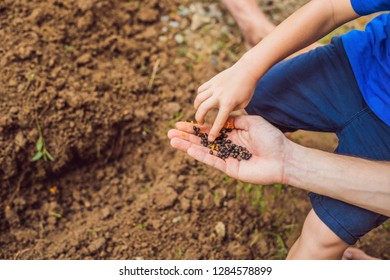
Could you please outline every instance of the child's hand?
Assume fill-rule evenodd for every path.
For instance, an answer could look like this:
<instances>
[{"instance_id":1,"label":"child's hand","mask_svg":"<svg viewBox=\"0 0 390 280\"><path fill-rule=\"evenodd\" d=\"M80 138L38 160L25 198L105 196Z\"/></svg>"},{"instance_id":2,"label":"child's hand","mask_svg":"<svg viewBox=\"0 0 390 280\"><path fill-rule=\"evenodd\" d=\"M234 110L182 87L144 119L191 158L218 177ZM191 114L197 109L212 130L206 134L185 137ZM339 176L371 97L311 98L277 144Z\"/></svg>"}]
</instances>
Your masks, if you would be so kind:
<instances>
[{"instance_id":1,"label":"child's hand","mask_svg":"<svg viewBox=\"0 0 390 280\"><path fill-rule=\"evenodd\" d=\"M209 149L201 145L200 137L193 135L193 124L189 123L180 122L176 124L176 128L169 131L168 136L171 140L171 145L175 148L184 152L199 161L214 167L232 177L246 182L258 184L265 184L284 183L283 178L283 172L284 160L290 148L291 141L286 138L281 131L276 128L259 116L239 116L231 119L231 122L235 128L228 136L232 143L246 147L253 156L248 160L243 160L239 161L231 157L223 160L215 155L209 155ZM209 132L210 127L205 125L199 126L202 132Z\"/></svg>"},{"instance_id":2,"label":"child's hand","mask_svg":"<svg viewBox=\"0 0 390 280\"><path fill-rule=\"evenodd\" d=\"M197 96L194 102L194 106L197 111L195 117L196 121L200 124L203 124L206 115L212 108L219 108L218 113L209 135L209 140L212 141L216 138L232 111L242 109L246 107L250 100L257 82L257 79L253 77L247 67L242 61L238 61L235 65L220 73L210 80L199 87Z\"/></svg>"}]
</instances>

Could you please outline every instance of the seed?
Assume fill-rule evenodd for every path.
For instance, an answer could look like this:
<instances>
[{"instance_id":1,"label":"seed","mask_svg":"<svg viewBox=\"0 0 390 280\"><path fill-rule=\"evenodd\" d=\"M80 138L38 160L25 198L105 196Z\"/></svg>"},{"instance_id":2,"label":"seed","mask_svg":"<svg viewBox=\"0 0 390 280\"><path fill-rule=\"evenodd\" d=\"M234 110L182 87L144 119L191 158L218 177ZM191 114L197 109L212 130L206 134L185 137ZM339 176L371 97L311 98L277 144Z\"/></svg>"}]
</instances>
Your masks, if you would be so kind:
<instances>
[{"instance_id":1,"label":"seed","mask_svg":"<svg viewBox=\"0 0 390 280\"><path fill-rule=\"evenodd\" d=\"M240 161L240 160L245 159L243 160L248 160L252 155L246 148L235 144L228 138L227 132L231 132L232 129L223 128L220 133L213 142L208 141L208 134L200 132L200 128L193 126L194 134L195 135L201 138L201 145L210 149L209 154L214 155L220 158L224 160L230 157L232 157ZM213 149L217 153L214 154Z\"/></svg>"}]
</instances>

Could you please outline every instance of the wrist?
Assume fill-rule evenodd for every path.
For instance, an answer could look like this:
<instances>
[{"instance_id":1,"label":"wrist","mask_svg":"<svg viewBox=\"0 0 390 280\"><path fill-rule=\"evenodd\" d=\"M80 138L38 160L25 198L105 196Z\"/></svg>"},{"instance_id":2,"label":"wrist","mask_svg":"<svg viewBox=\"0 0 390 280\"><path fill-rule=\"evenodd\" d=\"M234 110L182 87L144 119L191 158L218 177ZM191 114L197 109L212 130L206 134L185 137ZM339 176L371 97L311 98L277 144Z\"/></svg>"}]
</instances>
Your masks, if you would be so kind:
<instances>
[{"instance_id":1,"label":"wrist","mask_svg":"<svg viewBox=\"0 0 390 280\"><path fill-rule=\"evenodd\" d=\"M295 186L299 185L298 181L304 168L304 162L301 161L305 156L305 150L306 148L291 141L287 139L285 146L285 151L282 162L282 184L291 185Z\"/></svg>"},{"instance_id":2,"label":"wrist","mask_svg":"<svg viewBox=\"0 0 390 280\"><path fill-rule=\"evenodd\" d=\"M264 66L263 64L260 64L256 62L260 59L259 58L255 58L251 51L249 51L246 53L237 61L235 65L249 78L252 82L256 84L258 81L264 74L267 70Z\"/></svg>"}]
</instances>

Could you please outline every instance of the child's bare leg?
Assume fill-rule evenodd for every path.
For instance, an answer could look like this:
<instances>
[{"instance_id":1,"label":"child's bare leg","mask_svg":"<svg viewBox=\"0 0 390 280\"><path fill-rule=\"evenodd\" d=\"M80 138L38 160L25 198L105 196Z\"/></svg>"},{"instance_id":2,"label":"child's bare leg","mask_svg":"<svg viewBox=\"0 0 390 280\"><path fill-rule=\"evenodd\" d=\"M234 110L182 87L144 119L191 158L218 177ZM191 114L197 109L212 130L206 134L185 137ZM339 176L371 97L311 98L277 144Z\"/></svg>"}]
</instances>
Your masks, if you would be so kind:
<instances>
[{"instance_id":1,"label":"child's bare leg","mask_svg":"<svg viewBox=\"0 0 390 280\"><path fill-rule=\"evenodd\" d=\"M378 260L378 259L368 255L363 251L357 248L352 248L350 247L344 251L344 253L342 257L343 260Z\"/></svg>"},{"instance_id":2,"label":"child's bare leg","mask_svg":"<svg viewBox=\"0 0 390 280\"><path fill-rule=\"evenodd\" d=\"M267 17L262 11L255 0L220 0L226 7L235 19L244 38L246 48L249 49L253 47L258 43L266 36L276 27ZM291 57L305 52L313 49L322 45L317 43L313 43L313 44L290 56Z\"/></svg>"},{"instance_id":3,"label":"child's bare leg","mask_svg":"<svg viewBox=\"0 0 390 280\"><path fill-rule=\"evenodd\" d=\"M315 213L313 208L309 213L305 221L301 235L292 247L286 259L341 259L342 256L348 245L343 241L324 224Z\"/></svg>"},{"instance_id":4,"label":"child's bare leg","mask_svg":"<svg viewBox=\"0 0 390 280\"><path fill-rule=\"evenodd\" d=\"M244 38L246 47L249 49L256 45L258 43L269 33L276 27L266 16L262 11L255 0L221 0L226 7L232 15L236 21Z\"/></svg>"}]
</instances>

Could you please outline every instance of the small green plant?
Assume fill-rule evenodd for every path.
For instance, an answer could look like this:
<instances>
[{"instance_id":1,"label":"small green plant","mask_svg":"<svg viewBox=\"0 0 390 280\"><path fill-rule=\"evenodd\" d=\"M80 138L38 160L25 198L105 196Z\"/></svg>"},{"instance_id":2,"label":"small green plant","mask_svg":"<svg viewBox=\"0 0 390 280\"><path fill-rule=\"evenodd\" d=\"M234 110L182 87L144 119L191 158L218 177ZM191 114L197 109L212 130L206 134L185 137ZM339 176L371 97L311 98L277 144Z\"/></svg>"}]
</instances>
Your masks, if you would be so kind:
<instances>
[{"instance_id":1,"label":"small green plant","mask_svg":"<svg viewBox=\"0 0 390 280\"><path fill-rule=\"evenodd\" d=\"M251 205L258 208L260 212L262 212L266 211L266 204L264 200L264 186L262 185L257 185L245 183L239 180L236 180L237 183L236 188L236 199L240 201L241 193L243 190L246 194L248 198Z\"/></svg>"},{"instance_id":2,"label":"small green plant","mask_svg":"<svg viewBox=\"0 0 390 280\"><path fill-rule=\"evenodd\" d=\"M283 187L283 185L281 184L274 184L274 186L276 189L279 195L282 191Z\"/></svg>"},{"instance_id":3,"label":"small green plant","mask_svg":"<svg viewBox=\"0 0 390 280\"><path fill-rule=\"evenodd\" d=\"M187 56L187 51L185 47L180 47L178 48L179 54L182 58L183 57Z\"/></svg>"},{"instance_id":4,"label":"small green plant","mask_svg":"<svg viewBox=\"0 0 390 280\"><path fill-rule=\"evenodd\" d=\"M173 116L172 117L172 118L168 123L169 128L173 128L176 122L181 121L184 115L184 114L183 110L180 109L179 111L175 112Z\"/></svg>"},{"instance_id":5,"label":"small green plant","mask_svg":"<svg viewBox=\"0 0 390 280\"><path fill-rule=\"evenodd\" d=\"M220 198L220 194L218 192L214 192L213 195L213 197L214 201L218 201Z\"/></svg>"},{"instance_id":6,"label":"small green plant","mask_svg":"<svg viewBox=\"0 0 390 280\"><path fill-rule=\"evenodd\" d=\"M41 158L45 161L51 160L49 161L54 161L54 159L47 149L44 138L42 132L41 128L37 119L36 118L36 122L39 134L39 137L36 143L36 148L37 152L36 153L32 159L32 161L37 161L41 159Z\"/></svg>"},{"instance_id":7,"label":"small green plant","mask_svg":"<svg viewBox=\"0 0 390 280\"><path fill-rule=\"evenodd\" d=\"M189 73L193 73L194 70L192 65L191 64L187 64L186 67L186 71Z\"/></svg>"},{"instance_id":8,"label":"small green plant","mask_svg":"<svg viewBox=\"0 0 390 280\"><path fill-rule=\"evenodd\" d=\"M223 175L223 181L227 184L225 185L230 185L236 180L227 175Z\"/></svg>"},{"instance_id":9,"label":"small green plant","mask_svg":"<svg viewBox=\"0 0 390 280\"><path fill-rule=\"evenodd\" d=\"M249 244L250 247L254 246L258 241L261 237L262 238L261 234L259 233L257 229L256 229L252 239Z\"/></svg>"},{"instance_id":10,"label":"small green plant","mask_svg":"<svg viewBox=\"0 0 390 280\"><path fill-rule=\"evenodd\" d=\"M142 223L137 223L139 224L134 224L134 228L140 229L144 229L145 227L146 226Z\"/></svg>"},{"instance_id":11,"label":"small green plant","mask_svg":"<svg viewBox=\"0 0 390 280\"><path fill-rule=\"evenodd\" d=\"M98 228L91 228L87 230L89 233L97 233L101 230Z\"/></svg>"},{"instance_id":12,"label":"small green plant","mask_svg":"<svg viewBox=\"0 0 390 280\"><path fill-rule=\"evenodd\" d=\"M59 213L52 211L51 210L50 215L58 219L61 219L62 217L63 216Z\"/></svg>"},{"instance_id":13,"label":"small green plant","mask_svg":"<svg viewBox=\"0 0 390 280\"><path fill-rule=\"evenodd\" d=\"M139 191L142 193L148 193L150 190L150 188L146 186L144 187Z\"/></svg>"},{"instance_id":14,"label":"small green plant","mask_svg":"<svg viewBox=\"0 0 390 280\"><path fill-rule=\"evenodd\" d=\"M33 71L30 75L29 80L30 82L34 82L35 80L35 74Z\"/></svg>"},{"instance_id":15,"label":"small green plant","mask_svg":"<svg viewBox=\"0 0 390 280\"><path fill-rule=\"evenodd\" d=\"M194 164L196 164L195 167L196 171L200 174L204 174L202 175L206 174L206 169L203 165L196 163Z\"/></svg>"},{"instance_id":16,"label":"small green plant","mask_svg":"<svg viewBox=\"0 0 390 280\"><path fill-rule=\"evenodd\" d=\"M183 251L181 247L182 246L179 246L178 251L178 259L182 259L184 255Z\"/></svg>"},{"instance_id":17,"label":"small green plant","mask_svg":"<svg viewBox=\"0 0 390 280\"><path fill-rule=\"evenodd\" d=\"M275 237L275 242L277 246L277 250L274 256L275 259L285 259L287 256L288 251L285 243L281 235L273 232L268 232L266 233L274 237Z\"/></svg>"},{"instance_id":18,"label":"small green plant","mask_svg":"<svg viewBox=\"0 0 390 280\"><path fill-rule=\"evenodd\" d=\"M73 46L69 45L65 45L64 47L65 51L69 52L73 52L74 48Z\"/></svg>"},{"instance_id":19,"label":"small green plant","mask_svg":"<svg viewBox=\"0 0 390 280\"><path fill-rule=\"evenodd\" d=\"M251 204L256 207L262 212L264 212L266 209L266 203L265 203L263 194L264 192L264 186L262 185L256 185L248 184L250 185L246 186L245 190L248 194L249 195Z\"/></svg>"}]
</instances>

